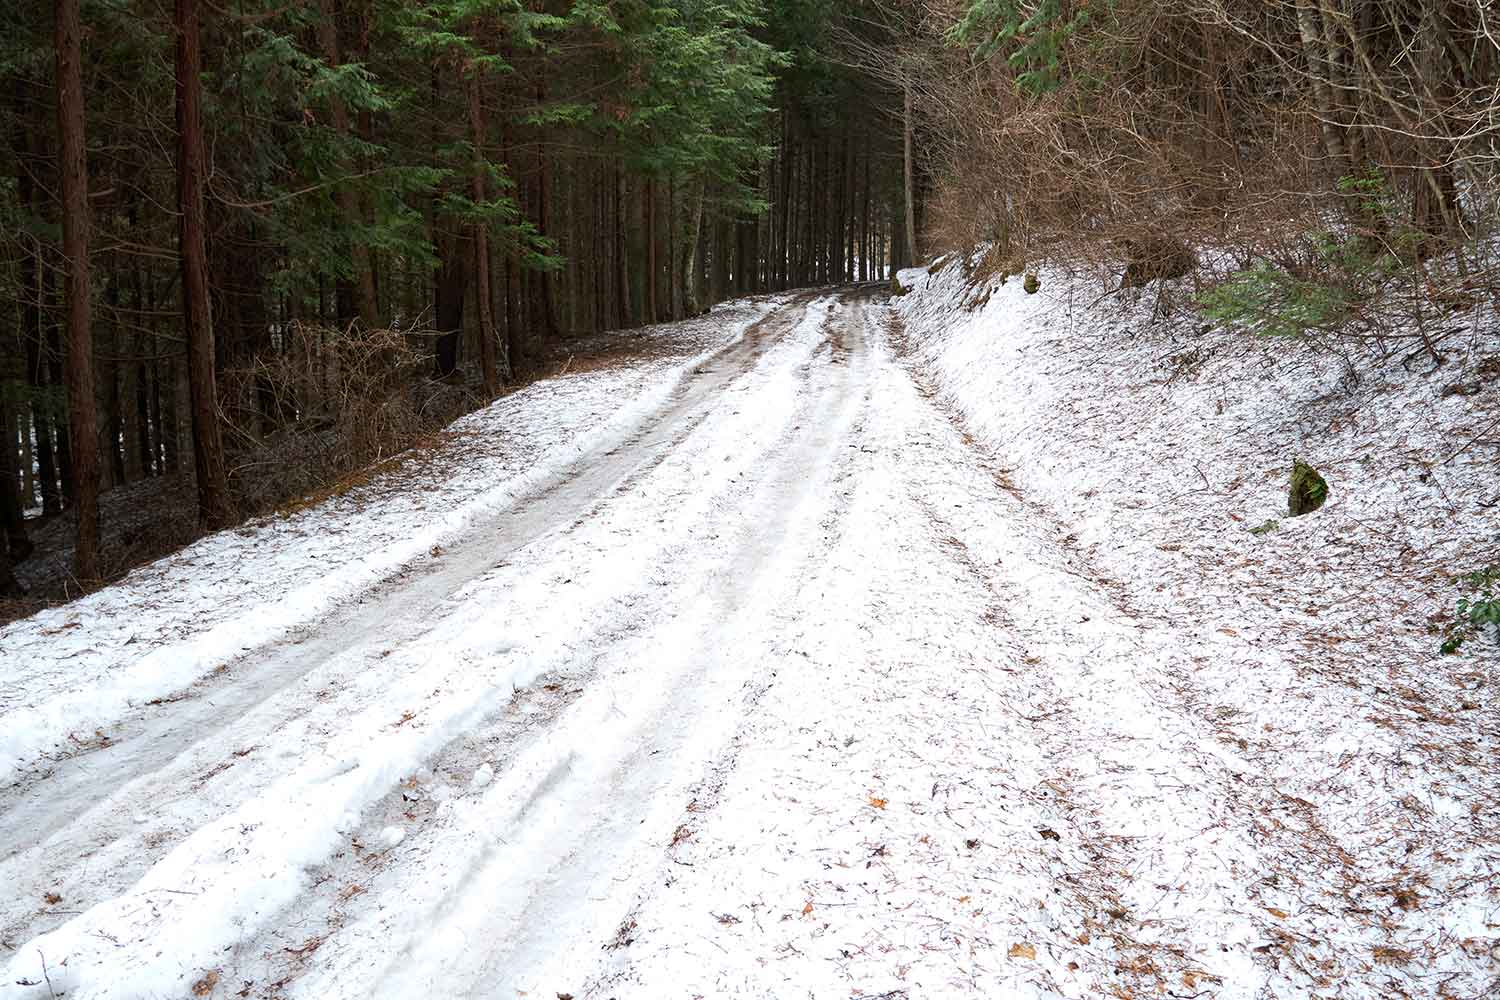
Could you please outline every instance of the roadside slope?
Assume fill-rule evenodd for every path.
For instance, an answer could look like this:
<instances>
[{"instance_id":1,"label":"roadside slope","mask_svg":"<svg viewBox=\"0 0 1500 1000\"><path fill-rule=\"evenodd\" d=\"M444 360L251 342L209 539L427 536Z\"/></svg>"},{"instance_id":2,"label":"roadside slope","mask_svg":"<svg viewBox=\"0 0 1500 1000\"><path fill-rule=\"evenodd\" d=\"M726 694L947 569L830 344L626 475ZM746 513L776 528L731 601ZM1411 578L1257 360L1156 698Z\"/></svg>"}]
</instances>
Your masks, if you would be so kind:
<instances>
[{"instance_id":1,"label":"roadside slope","mask_svg":"<svg viewBox=\"0 0 1500 1000\"><path fill-rule=\"evenodd\" d=\"M982 450L995 458L1028 506L1053 522L1079 573L1104 588L1143 631L1179 636L1151 682L1214 728L1220 752L1241 763L1226 821L1254 825L1253 852L1228 864L1250 889L1248 919L1265 946L1256 959L1275 995L1420 995L1483 996L1500 987L1494 959L1500 938L1494 915L1500 903L1500 787L1492 768L1500 750L1495 646L1477 639L1458 656L1438 655L1442 627L1451 619L1458 575L1500 563L1495 443L1483 434L1500 416L1500 329L1483 307L1462 315L1444 345L1449 363L1431 372L1409 371L1393 357L1256 339L1183 319L1153 322L1154 293L1121 304L1093 305L1098 288L1061 274L1043 274L1040 293L1027 296L1018 280L971 289L960 263L901 275L913 292L897 302L916 369ZM1286 516L1288 474L1295 456L1319 467L1331 486L1327 505L1304 518ZM1134 879L1155 868L1171 886L1171 866L1133 865Z\"/></svg>"}]
</instances>

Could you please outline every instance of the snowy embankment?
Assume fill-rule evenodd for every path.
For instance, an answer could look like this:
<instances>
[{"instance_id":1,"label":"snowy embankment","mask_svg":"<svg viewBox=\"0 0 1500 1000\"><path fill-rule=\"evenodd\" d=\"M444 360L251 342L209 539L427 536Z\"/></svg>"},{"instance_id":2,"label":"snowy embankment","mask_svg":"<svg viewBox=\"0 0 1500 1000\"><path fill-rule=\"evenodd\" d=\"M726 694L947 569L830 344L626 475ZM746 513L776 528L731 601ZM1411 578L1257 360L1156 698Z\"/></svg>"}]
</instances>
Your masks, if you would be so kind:
<instances>
[{"instance_id":1,"label":"snowy embankment","mask_svg":"<svg viewBox=\"0 0 1500 1000\"><path fill-rule=\"evenodd\" d=\"M1500 329L1483 307L1449 320L1445 366L1423 374L1357 349L1330 350L1210 328L1191 316L1152 322L1153 291L1134 301L1094 305L1098 285L1044 272L1039 293L1027 296L1019 279L973 287L960 261L900 276L913 290L896 304L916 366L981 450L995 457L1023 504L1053 525L1079 576L1103 589L1139 634L1131 681L1213 736L1204 767L1171 772L1172 755L1142 756L1153 737L1117 726L1114 744L1092 743L1091 726L1080 726L1078 749L1135 774L1136 800L1079 792L1079 806L1100 809L1091 849L1114 858L1123 917L1112 930L1141 948L1166 986L1187 989L1217 973L1211 962L1169 984L1151 944L1253 944L1253 966L1213 992L1225 996L1494 996L1500 954L1500 711L1496 645L1472 640L1457 657L1439 655L1439 626L1452 618L1457 576L1500 563L1495 442L1483 434L1500 415ZM1331 488L1325 507L1301 518L1287 517L1288 476L1295 456L1321 469ZM1231 781L1215 788L1206 771L1228 767Z\"/></svg>"},{"instance_id":2,"label":"snowy embankment","mask_svg":"<svg viewBox=\"0 0 1500 1000\"><path fill-rule=\"evenodd\" d=\"M658 359L627 367L607 367L535 384L455 422L436 462L419 462L291 516L260 519L236 530L218 533L132 573L126 580L87 597L0 628L0 788L45 769L49 759L88 752L111 741L110 725L134 707L173 696L248 651L284 639L442 547L479 518L516 503L590 449L606 449L630 437L703 356L736 339L780 300L726 304L701 320L663 329L658 335Z\"/></svg>"}]
</instances>

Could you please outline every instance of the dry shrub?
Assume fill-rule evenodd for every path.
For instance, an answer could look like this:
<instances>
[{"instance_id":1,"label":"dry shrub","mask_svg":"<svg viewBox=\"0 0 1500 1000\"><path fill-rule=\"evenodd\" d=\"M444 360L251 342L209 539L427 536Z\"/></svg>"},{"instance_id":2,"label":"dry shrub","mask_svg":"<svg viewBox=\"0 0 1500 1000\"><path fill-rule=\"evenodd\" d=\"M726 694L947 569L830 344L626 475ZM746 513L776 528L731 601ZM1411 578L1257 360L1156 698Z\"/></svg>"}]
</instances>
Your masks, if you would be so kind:
<instances>
[{"instance_id":1,"label":"dry shrub","mask_svg":"<svg viewBox=\"0 0 1500 1000\"><path fill-rule=\"evenodd\" d=\"M925 0L916 33L931 40L918 81L923 155L933 181L922 244L929 249L995 244L1004 256L1095 271L1104 287L1135 287L1192 270L1187 248L1207 248L1206 267L1268 258L1279 244L1308 241L1321 232L1391 244L1417 230L1423 241L1400 257L1443 294L1460 295L1496 285L1494 254L1500 164L1500 45L1482 0L1406 9L1388 19L1351 19L1352 4L1311 5L1283 0L1128 0L1093 5L1060 46L1053 77L1045 87L1027 86L1011 59L1030 36L1023 32L986 61L971 61L972 47L949 45L946 33L970 7L970 0ZM1423 261L1458 260L1449 275ZM903 79L910 66L892 63L892 79Z\"/></svg>"},{"instance_id":2,"label":"dry shrub","mask_svg":"<svg viewBox=\"0 0 1500 1000\"><path fill-rule=\"evenodd\" d=\"M319 492L353 472L392 457L480 403L480 397L462 382L431 380L431 350L425 338L389 329L338 329L296 323L281 333L279 348L225 372L221 398L227 420L232 486L245 513L266 512L293 498Z\"/></svg>"}]
</instances>

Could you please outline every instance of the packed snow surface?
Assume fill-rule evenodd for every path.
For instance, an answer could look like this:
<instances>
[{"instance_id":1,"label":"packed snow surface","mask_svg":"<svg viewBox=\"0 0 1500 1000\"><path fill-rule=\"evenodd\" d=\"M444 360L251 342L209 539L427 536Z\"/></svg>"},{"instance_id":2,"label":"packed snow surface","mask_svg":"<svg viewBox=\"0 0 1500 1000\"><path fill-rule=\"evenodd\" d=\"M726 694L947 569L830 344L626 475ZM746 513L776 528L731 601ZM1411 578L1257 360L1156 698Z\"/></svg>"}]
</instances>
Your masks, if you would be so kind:
<instances>
[{"instance_id":1,"label":"packed snow surface","mask_svg":"<svg viewBox=\"0 0 1500 1000\"><path fill-rule=\"evenodd\" d=\"M0 630L0 998L271 997L1223 997L1488 997L1500 992L1500 793L1494 645L1440 658L1428 626L1453 604L1453 574L1496 562L1494 447L1458 448L1500 410L1500 379L1475 395L1442 396L1443 374L1418 375L1150 319L1150 302L1081 308L1097 292L1051 274L1034 297L953 266L903 273L903 298L870 286L751 300L644 334L660 351L542 382L462 421L440 454L321 506L211 538L94 596ZM1332 495L1316 515L1285 518L1285 476L1295 453L1324 470ZM1493 328L1473 330L1459 363L1477 370L1500 350Z\"/></svg>"}]
</instances>

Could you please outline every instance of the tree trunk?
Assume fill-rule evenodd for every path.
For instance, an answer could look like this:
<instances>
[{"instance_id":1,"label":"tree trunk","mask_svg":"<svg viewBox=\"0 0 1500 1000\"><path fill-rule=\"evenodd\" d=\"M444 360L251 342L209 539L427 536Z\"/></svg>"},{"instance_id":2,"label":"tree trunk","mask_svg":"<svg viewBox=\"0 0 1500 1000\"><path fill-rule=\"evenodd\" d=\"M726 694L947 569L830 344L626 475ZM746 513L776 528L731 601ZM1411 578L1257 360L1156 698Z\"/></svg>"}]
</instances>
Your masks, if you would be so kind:
<instances>
[{"instance_id":1,"label":"tree trunk","mask_svg":"<svg viewBox=\"0 0 1500 1000\"><path fill-rule=\"evenodd\" d=\"M667 252L668 294L671 320L676 321L683 319L683 298L680 277L680 260L683 255L678 251L679 239L677 182L675 174L669 174L668 183L666 248Z\"/></svg>"},{"instance_id":2,"label":"tree trunk","mask_svg":"<svg viewBox=\"0 0 1500 1000\"><path fill-rule=\"evenodd\" d=\"M343 310L348 310L344 301L352 292L355 308L362 323L370 330L379 326L379 310L373 271L368 250L357 231L362 219L356 192L345 183L337 187L335 197L350 239L350 251L354 280L353 289L343 282L340 291ZM338 7L335 0L320 0L320 14L318 36L325 60L330 67L339 67L341 60L337 24ZM329 99L333 128L341 135L349 135L348 113L343 101L335 95ZM340 321L345 321L346 317L341 309Z\"/></svg>"},{"instance_id":3,"label":"tree trunk","mask_svg":"<svg viewBox=\"0 0 1500 1000\"><path fill-rule=\"evenodd\" d=\"M32 397L30 406L31 420L34 429L38 488L44 516L51 516L60 512L61 506L54 442L52 412L49 387L44 366L45 343L42 328L43 319L41 306L44 290L38 251L34 248L22 259L22 284L26 300L23 313L26 374Z\"/></svg>"},{"instance_id":4,"label":"tree trunk","mask_svg":"<svg viewBox=\"0 0 1500 1000\"><path fill-rule=\"evenodd\" d=\"M11 560L17 562L24 560L32 551L17 490L18 481L16 464L17 438L11 419L11 407L0 402L0 529L5 537L0 542L0 554L8 552Z\"/></svg>"},{"instance_id":5,"label":"tree trunk","mask_svg":"<svg viewBox=\"0 0 1500 1000\"><path fill-rule=\"evenodd\" d=\"M138 453L139 471L142 477L160 474L154 460L156 452L152 442L150 406L150 389L147 364L142 362L137 364L134 378L135 426L136 438L134 445Z\"/></svg>"},{"instance_id":6,"label":"tree trunk","mask_svg":"<svg viewBox=\"0 0 1500 1000\"><path fill-rule=\"evenodd\" d=\"M0 597L15 598L23 597L26 592L16 579L13 572L11 560L4 548L0 546Z\"/></svg>"},{"instance_id":7,"label":"tree trunk","mask_svg":"<svg viewBox=\"0 0 1500 1000\"><path fill-rule=\"evenodd\" d=\"M626 178L620 166L617 162L614 171L616 194L614 206L614 225L616 277L618 306L617 311L619 328L633 327L628 262L625 206L627 201Z\"/></svg>"},{"instance_id":8,"label":"tree trunk","mask_svg":"<svg viewBox=\"0 0 1500 1000\"><path fill-rule=\"evenodd\" d=\"M64 361L69 402L70 451L74 473L76 530L73 569L75 579L86 585L99 579L98 520L99 463L91 322L90 220L81 67L81 34L79 0L56 0L57 111L60 141L59 154L67 308L67 353Z\"/></svg>"},{"instance_id":9,"label":"tree trunk","mask_svg":"<svg viewBox=\"0 0 1500 1000\"><path fill-rule=\"evenodd\" d=\"M51 310L44 310L46 345L45 353L52 404L49 409L54 418L54 451L60 479L63 507L71 507L76 495L76 480L71 455L70 436L65 427L66 376L62 333L57 318L60 313L66 313L65 291L56 292L55 275L66 266L66 261L59 261L56 267L47 269L43 274L45 301L52 304Z\"/></svg>"},{"instance_id":10,"label":"tree trunk","mask_svg":"<svg viewBox=\"0 0 1500 1000\"><path fill-rule=\"evenodd\" d=\"M490 285L490 260L487 223L480 219L473 227L473 244L481 370L484 392L489 399L498 396L499 390L496 357L496 343ZM468 87L471 134L475 161L473 171L471 196L476 205L482 205L487 199L485 176L486 166L484 150L485 130L479 69L472 66Z\"/></svg>"},{"instance_id":11,"label":"tree trunk","mask_svg":"<svg viewBox=\"0 0 1500 1000\"><path fill-rule=\"evenodd\" d=\"M645 285L646 313L645 320L647 324L656 324L660 319L658 304L658 273L659 267L657 253L655 182L649 178L645 187L644 221L646 260L646 280Z\"/></svg>"},{"instance_id":12,"label":"tree trunk","mask_svg":"<svg viewBox=\"0 0 1500 1000\"><path fill-rule=\"evenodd\" d=\"M545 150L546 136L544 132L537 135L536 155L538 208L537 212L538 234L544 238L550 235L552 230L551 209L551 187L550 164ZM555 341L558 333L558 324L555 310L551 272L542 268L538 273L539 319L543 336L549 341ZM544 107L547 101L547 93L544 83L539 81L534 89L538 109Z\"/></svg>"},{"instance_id":13,"label":"tree trunk","mask_svg":"<svg viewBox=\"0 0 1500 1000\"><path fill-rule=\"evenodd\" d=\"M904 94L903 143L904 217L905 230L910 264L915 267L920 261L915 219L914 169L913 158L913 105L912 84L909 77L905 81Z\"/></svg>"},{"instance_id":14,"label":"tree trunk","mask_svg":"<svg viewBox=\"0 0 1500 1000\"><path fill-rule=\"evenodd\" d=\"M127 449L122 450L122 442L127 442L125 395L121 382L127 380L129 367L128 358L122 360L118 358L109 364L107 371L108 386L107 391L108 411L102 443L107 463L101 458L109 487L128 483L126 467ZM111 346L118 356L126 353L116 318L118 314L118 295L116 282L110 281L107 294L111 313L109 326Z\"/></svg>"},{"instance_id":15,"label":"tree trunk","mask_svg":"<svg viewBox=\"0 0 1500 1000\"><path fill-rule=\"evenodd\" d=\"M435 316L437 327L440 332L435 345L435 375L439 378L448 378L457 372L459 343L463 329L464 300L466 296L467 278L460 237L454 233L443 233L437 240L439 263L435 293Z\"/></svg>"},{"instance_id":16,"label":"tree trunk","mask_svg":"<svg viewBox=\"0 0 1500 1000\"><path fill-rule=\"evenodd\" d=\"M179 216L179 252L181 272L183 320L187 346L187 374L200 524L211 530L223 528L232 521L224 450L216 400L214 335L210 313L204 227L203 183L204 169L201 118L201 61L198 0L175 0L176 52L177 189Z\"/></svg>"},{"instance_id":17,"label":"tree trunk","mask_svg":"<svg viewBox=\"0 0 1500 1000\"><path fill-rule=\"evenodd\" d=\"M524 350L523 325L514 253L510 248L504 254L502 277L504 288L506 331L506 367L511 378L516 377L522 362ZM502 116L500 130L502 163L506 178L516 178L511 156L510 132L506 118Z\"/></svg>"},{"instance_id":18,"label":"tree trunk","mask_svg":"<svg viewBox=\"0 0 1500 1000\"><path fill-rule=\"evenodd\" d=\"M21 484L21 504L24 509L36 505L36 493L35 470L33 462L34 452L32 444L32 411L30 407L21 407L17 409L16 431L20 440Z\"/></svg>"},{"instance_id":19,"label":"tree trunk","mask_svg":"<svg viewBox=\"0 0 1500 1000\"><path fill-rule=\"evenodd\" d=\"M1313 0L1299 0L1297 7L1297 19L1299 36L1310 79L1325 149L1332 163L1332 169L1337 173L1347 173L1347 158L1341 134L1335 122L1335 102L1328 73L1324 67L1326 51L1318 11Z\"/></svg>"},{"instance_id":20,"label":"tree trunk","mask_svg":"<svg viewBox=\"0 0 1500 1000\"><path fill-rule=\"evenodd\" d=\"M871 188L871 148L869 131L867 127L864 134L862 194L860 238L859 281L866 281L879 275L872 275L870 267L873 250L870 228Z\"/></svg>"}]
</instances>

